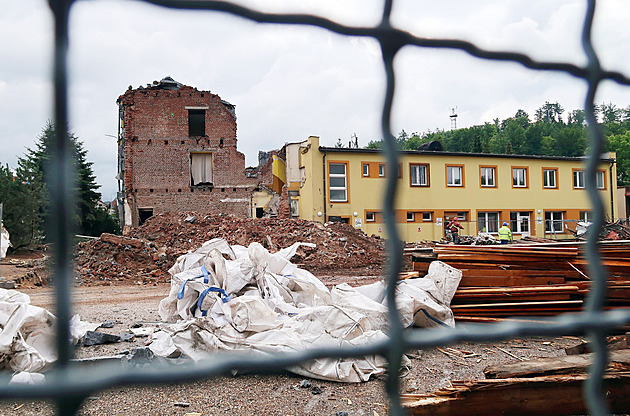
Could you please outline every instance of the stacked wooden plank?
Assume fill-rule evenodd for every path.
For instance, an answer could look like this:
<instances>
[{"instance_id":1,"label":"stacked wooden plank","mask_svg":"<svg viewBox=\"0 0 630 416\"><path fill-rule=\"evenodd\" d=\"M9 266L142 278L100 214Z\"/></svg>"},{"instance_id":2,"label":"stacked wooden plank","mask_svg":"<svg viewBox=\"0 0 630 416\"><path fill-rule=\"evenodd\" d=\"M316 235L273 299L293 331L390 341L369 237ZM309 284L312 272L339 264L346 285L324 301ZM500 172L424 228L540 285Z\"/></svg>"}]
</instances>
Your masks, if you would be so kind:
<instances>
[{"instance_id":1,"label":"stacked wooden plank","mask_svg":"<svg viewBox=\"0 0 630 416\"><path fill-rule=\"evenodd\" d=\"M432 260L440 260L462 271L463 277L451 305L457 319L461 321L489 321L511 317L551 316L563 313L580 311L591 286L584 242L521 244L486 246L440 245L434 246L432 258L426 254L414 258L414 270L424 274ZM608 307L630 307L630 241L600 242L602 261L609 273Z\"/></svg>"}]
</instances>

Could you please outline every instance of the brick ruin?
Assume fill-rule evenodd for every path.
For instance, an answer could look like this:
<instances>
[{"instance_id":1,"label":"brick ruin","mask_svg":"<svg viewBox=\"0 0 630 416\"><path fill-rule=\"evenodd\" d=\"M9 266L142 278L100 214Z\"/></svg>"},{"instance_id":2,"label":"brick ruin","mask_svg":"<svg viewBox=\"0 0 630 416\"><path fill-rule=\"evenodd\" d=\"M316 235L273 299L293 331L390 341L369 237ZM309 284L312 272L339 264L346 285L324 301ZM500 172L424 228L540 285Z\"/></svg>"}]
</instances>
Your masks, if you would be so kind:
<instances>
[{"instance_id":1,"label":"brick ruin","mask_svg":"<svg viewBox=\"0 0 630 416\"><path fill-rule=\"evenodd\" d=\"M237 128L235 106L209 91L201 91L167 77L148 86L135 89L131 87L118 98L119 114L118 157L118 204L120 217L125 229L138 226L152 215L167 212L194 211L211 214L230 214L240 217L248 218L252 216L252 196L254 192L269 192L274 180L270 166L271 157L257 167L245 168L245 155L237 150Z\"/></svg>"}]
</instances>

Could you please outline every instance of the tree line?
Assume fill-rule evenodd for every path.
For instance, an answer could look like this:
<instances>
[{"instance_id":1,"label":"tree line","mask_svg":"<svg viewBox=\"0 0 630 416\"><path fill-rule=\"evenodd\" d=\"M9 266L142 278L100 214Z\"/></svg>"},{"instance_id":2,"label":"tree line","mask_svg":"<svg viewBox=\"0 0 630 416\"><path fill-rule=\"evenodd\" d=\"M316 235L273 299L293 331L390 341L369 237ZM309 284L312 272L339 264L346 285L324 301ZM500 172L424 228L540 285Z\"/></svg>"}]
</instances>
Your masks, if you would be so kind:
<instances>
[{"instance_id":1,"label":"tree line","mask_svg":"<svg viewBox=\"0 0 630 416\"><path fill-rule=\"evenodd\" d=\"M50 196L46 183L47 176L59 173L51 172L50 165L51 150L54 144L56 132L53 123L47 122L33 149L27 148L25 155L19 158L15 169L10 168L8 164L0 165L0 201L3 205L3 221L5 228L9 231L14 249L36 245L47 240L45 226L50 218ZM99 187L92 169L93 163L87 160L87 152L80 141L74 134L68 133L71 154L75 167L74 196L76 203L72 220L75 233L97 236L104 232L116 233L119 229L117 219L109 214L107 207L100 201L101 195L96 191Z\"/></svg>"},{"instance_id":2,"label":"tree line","mask_svg":"<svg viewBox=\"0 0 630 416\"><path fill-rule=\"evenodd\" d=\"M418 150L422 144L439 140L444 151L453 152L532 155L560 156L577 157L587 154L588 138L588 131L585 111L580 109L566 113L563 107L558 103L546 102L534 112L533 120L528 113L520 109L513 116L503 120L497 119L481 125L447 131L439 130L420 134L416 132L409 134L402 130L396 139L400 150ZM617 153L618 186L630 185L630 106L621 108L612 103L603 103L596 106L596 116L603 130L604 140L604 151L613 151ZM383 141L369 141L367 148L383 148Z\"/></svg>"}]
</instances>

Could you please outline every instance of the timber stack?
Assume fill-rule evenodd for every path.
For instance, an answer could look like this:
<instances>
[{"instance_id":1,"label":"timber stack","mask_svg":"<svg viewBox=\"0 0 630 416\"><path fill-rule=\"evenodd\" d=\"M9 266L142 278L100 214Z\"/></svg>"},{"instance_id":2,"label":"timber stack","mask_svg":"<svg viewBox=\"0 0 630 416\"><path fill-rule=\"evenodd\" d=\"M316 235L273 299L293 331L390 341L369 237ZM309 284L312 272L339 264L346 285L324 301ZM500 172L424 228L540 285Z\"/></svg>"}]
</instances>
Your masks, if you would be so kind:
<instances>
[{"instance_id":1,"label":"timber stack","mask_svg":"<svg viewBox=\"0 0 630 416\"><path fill-rule=\"evenodd\" d=\"M555 242L549 243L482 246L436 245L431 256L425 252L417 256L412 253L414 270L424 275L432 259L442 261L462 271L463 277L451 305L457 321L490 322L499 320L551 316L563 313L581 311L586 296L592 283L585 252L586 246L584 242ZM618 241L603 241L599 243L599 251L608 274L607 308L630 308L630 240Z\"/></svg>"}]
</instances>

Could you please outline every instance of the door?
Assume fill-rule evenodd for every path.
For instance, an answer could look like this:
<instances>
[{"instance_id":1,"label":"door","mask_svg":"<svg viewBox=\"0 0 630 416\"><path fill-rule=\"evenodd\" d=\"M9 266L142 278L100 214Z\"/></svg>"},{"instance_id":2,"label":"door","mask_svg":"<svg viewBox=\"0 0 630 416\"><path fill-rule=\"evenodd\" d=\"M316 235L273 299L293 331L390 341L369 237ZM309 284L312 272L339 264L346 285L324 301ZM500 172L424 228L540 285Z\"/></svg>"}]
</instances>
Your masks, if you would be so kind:
<instances>
[{"instance_id":1,"label":"door","mask_svg":"<svg viewBox=\"0 0 630 416\"><path fill-rule=\"evenodd\" d=\"M521 234L523 238L524 237L530 236L530 217L529 213L519 213L518 217L517 218L517 229L515 232Z\"/></svg>"}]
</instances>

